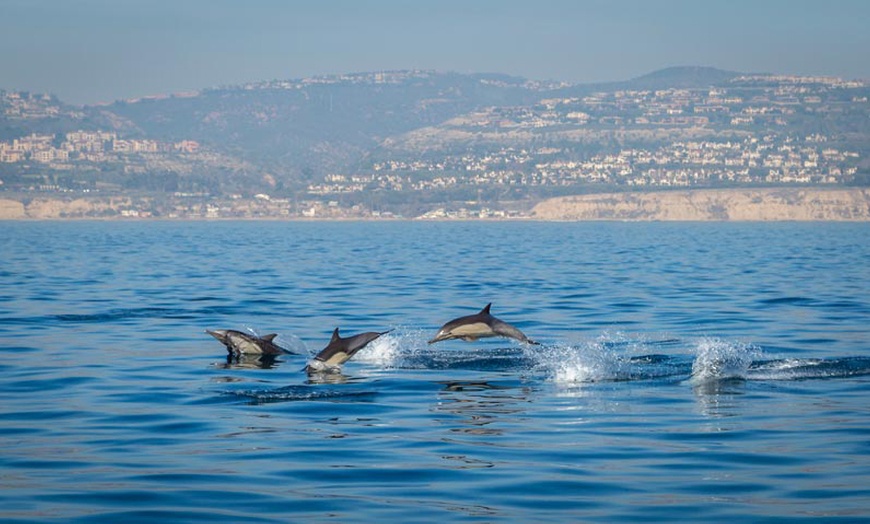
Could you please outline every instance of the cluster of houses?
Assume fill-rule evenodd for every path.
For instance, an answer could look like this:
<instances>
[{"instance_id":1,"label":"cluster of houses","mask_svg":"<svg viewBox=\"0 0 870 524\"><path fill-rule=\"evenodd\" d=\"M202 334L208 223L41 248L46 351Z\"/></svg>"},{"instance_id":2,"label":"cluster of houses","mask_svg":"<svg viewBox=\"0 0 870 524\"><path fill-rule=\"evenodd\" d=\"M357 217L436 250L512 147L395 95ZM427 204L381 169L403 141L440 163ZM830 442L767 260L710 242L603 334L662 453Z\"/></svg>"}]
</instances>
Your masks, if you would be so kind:
<instances>
[{"instance_id":1,"label":"cluster of houses","mask_svg":"<svg viewBox=\"0 0 870 524\"><path fill-rule=\"evenodd\" d=\"M369 173L331 174L321 183L312 184L308 190L314 194L348 193L371 189L395 191L445 189L462 184L474 186L568 186L584 183L615 185L663 187L687 187L700 184L801 184L840 184L849 181L858 171L859 154L828 145L826 137L815 134L805 137L749 136L741 140L701 140L672 142L653 148L624 148L612 153L594 154L584 159L573 158L569 151L548 147L531 150L510 147L477 155L467 153L431 161L382 161L375 163Z\"/></svg>"},{"instance_id":2,"label":"cluster of houses","mask_svg":"<svg viewBox=\"0 0 870 524\"><path fill-rule=\"evenodd\" d=\"M343 193L375 188L394 191L444 189L458 185L569 186L579 183L660 187L685 187L701 184L839 184L851 181L858 169L861 154L833 144L831 138L814 132L802 137L789 124L795 116L860 110L867 114L868 101L864 82L827 77L748 75L735 78L724 87L701 89L620 90L567 98L547 98L532 106L487 108L454 119L428 132L433 142L449 143L464 139L483 145L475 151L434 157L429 151L428 160L415 158L413 144L398 148L396 155L374 161L368 170L349 174L334 174L310 189L320 193ZM421 138L412 136L407 143Z\"/></svg>"},{"instance_id":3,"label":"cluster of houses","mask_svg":"<svg viewBox=\"0 0 870 524\"><path fill-rule=\"evenodd\" d=\"M166 143L148 139L128 139L120 138L117 133L104 131L76 131L64 134L61 138L54 134L33 134L4 142L0 141L0 163L32 162L49 165L54 169L74 169L73 162L101 163L113 161L120 161L122 156L134 154L165 153L171 152L184 153L195 153L199 148L197 141L187 140L175 143Z\"/></svg>"}]
</instances>

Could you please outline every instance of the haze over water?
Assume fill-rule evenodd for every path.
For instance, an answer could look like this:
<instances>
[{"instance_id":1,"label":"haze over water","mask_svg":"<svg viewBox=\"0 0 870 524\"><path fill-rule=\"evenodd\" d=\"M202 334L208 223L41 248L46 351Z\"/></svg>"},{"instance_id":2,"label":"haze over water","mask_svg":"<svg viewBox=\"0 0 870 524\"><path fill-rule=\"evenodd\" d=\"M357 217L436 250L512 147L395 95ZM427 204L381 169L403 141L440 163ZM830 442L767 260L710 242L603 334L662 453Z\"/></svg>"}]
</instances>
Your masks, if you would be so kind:
<instances>
[{"instance_id":1,"label":"haze over water","mask_svg":"<svg viewBox=\"0 0 870 524\"><path fill-rule=\"evenodd\" d=\"M0 234L0 449L0 517L6 522L217 522L358 521L581 522L676 521L855 522L870 519L870 352L870 230L861 223L571 223L5 222ZM476 312L490 301L494 314L544 344L525 347L510 339L425 344L446 320ZM344 334L394 328L346 364L342 374L311 380L300 369L325 344L336 325ZM296 353L271 362L226 360L224 348L203 331L222 328L279 334L277 342Z\"/></svg>"}]
</instances>

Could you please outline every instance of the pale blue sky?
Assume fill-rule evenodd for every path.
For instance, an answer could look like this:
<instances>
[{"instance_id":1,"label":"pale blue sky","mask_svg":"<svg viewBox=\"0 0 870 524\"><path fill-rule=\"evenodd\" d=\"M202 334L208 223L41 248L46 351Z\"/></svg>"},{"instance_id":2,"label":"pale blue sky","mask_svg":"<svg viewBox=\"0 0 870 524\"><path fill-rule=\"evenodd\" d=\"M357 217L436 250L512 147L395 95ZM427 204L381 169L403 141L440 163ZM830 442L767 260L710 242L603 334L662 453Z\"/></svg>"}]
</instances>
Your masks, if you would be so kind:
<instances>
[{"instance_id":1,"label":"pale blue sky","mask_svg":"<svg viewBox=\"0 0 870 524\"><path fill-rule=\"evenodd\" d=\"M870 0L405 0L0 0L0 89L50 92L66 101L79 104L272 79L290 79L325 74L401 69L433 69L442 71L507 73L533 79L578 82L624 80L672 65L702 65L737 71L870 78Z\"/></svg>"}]
</instances>

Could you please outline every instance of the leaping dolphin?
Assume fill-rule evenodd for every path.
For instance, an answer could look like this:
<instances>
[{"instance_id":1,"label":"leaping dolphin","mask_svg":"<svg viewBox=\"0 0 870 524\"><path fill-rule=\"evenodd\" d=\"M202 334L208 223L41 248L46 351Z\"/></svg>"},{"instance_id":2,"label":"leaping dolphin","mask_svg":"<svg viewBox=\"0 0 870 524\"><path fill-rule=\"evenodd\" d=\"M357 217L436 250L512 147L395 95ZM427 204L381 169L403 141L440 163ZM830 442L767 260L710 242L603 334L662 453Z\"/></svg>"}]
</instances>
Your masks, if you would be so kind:
<instances>
[{"instance_id":1,"label":"leaping dolphin","mask_svg":"<svg viewBox=\"0 0 870 524\"><path fill-rule=\"evenodd\" d=\"M431 344L444 340L459 339L466 341L474 341L481 338L500 336L514 339L527 344L539 345L539 343L531 340L517 328L495 317L490 314L491 303L485 306L480 312L473 315L464 316L450 321L442 326L434 338L427 342Z\"/></svg>"},{"instance_id":2,"label":"leaping dolphin","mask_svg":"<svg viewBox=\"0 0 870 524\"><path fill-rule=\"evenodd\" d=\"M278 355L292 353L274 343L274 339L278 334L269 334L261 337L235 330L207 330L205 331L226 346L230 355Z\"/></svg>"},{"instance_id":3,"label":"leaping dolphin","mask_svg":"<svg viewBox=\"0 0 870 524\"><path fill-rule=\"evenodd\" d=\"M338 327L336 327L327 346L316 355L308 364L304 370L309 374L321 372L333 372L338 370L340 366L371 342L392 330L381 332L367 332L344 338L340 337Z\"/></svg>"}]
</instances>

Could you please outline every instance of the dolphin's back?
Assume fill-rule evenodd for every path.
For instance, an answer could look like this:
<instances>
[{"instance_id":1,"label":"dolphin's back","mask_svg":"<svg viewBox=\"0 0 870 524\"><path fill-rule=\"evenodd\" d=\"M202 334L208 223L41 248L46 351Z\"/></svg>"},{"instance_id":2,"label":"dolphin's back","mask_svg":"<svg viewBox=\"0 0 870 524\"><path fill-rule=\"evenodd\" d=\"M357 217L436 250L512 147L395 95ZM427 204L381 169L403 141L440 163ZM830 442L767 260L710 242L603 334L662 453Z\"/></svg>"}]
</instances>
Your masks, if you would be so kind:
<instances>
[{"instance_id":1,"label":"dolphin's back","mask_svg":"<svg viewBox=\"0 0 870 524\"><path fill-rule=\"evenodd\" d=\"M381 332L367 332L344 338L340 337L338 328L336 328L328 345L315 356L312 362L305 368L309 373L331 368L336 369L371 342L389 331Z\"/></svg>"},{"instance_id":2,"label":"dolphin's back","mask_svg":"<svg viewBox=\"0 0 870 524\"><path fill-rule=\"evenodd\" d=\"M207 333L211 335L225 345L229 353L233 355L245 354L250 355L262 354L267 355L278 355L290 352L275 344L274 340L278 334L270 334L260 337L235 330L229 330L206 330Z\"/></svg>"}]
</instances>

